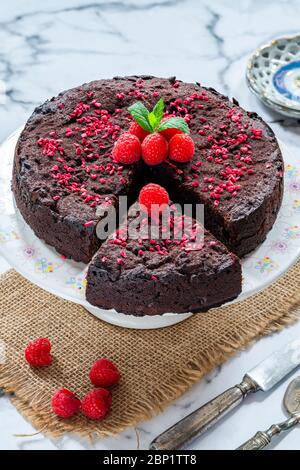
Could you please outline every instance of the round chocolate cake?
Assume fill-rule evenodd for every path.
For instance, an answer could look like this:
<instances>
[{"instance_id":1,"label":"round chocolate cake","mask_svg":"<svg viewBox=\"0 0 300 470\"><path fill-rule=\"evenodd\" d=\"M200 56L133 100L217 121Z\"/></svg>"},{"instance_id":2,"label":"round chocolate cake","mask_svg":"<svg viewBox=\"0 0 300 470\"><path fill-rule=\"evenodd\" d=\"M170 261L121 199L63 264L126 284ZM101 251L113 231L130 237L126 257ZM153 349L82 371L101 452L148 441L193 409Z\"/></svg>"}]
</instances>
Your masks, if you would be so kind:
<instances>
[{"instance_id":1,"label":"round chocolate cake","mask_svg":"<svg viewBox=\"0 0 300 470\"><path fill-rule=\"evenodd\" d=\"M88 263L95 256L89 268L87 298L92 304L133 314L159 314L170 311L175 312L205 310L235 297L241 292L241 277L238 259L253 250L263 241L274 222L281 204L283 189L283 161L277 141L272 131L263 120L254 113L247 112L214 90L179 81L174 78L165 79L148 76L134 76L95 81L64 92L37 108L27 122L16 147L13 174L13 190L18 208L26 221L38 236L62 254L77 261ZM150 261L140 264L140 271L132 285L132 267L125 255L121 263L119 254L98 239L96 229L99 219L97 208L101 205L118 207L120 196L127 196L130 204L134 203L142 186L149 181L156 182L167 188L174 202L204 204L206 233L217 240L222 252L234 262L226 264L227 282L216 283L216 276L222 272L219 252L215 257L205 256L206 244L202 256L189 253L189 274L181 285L181 274L185 269L184 264L174 269L172 255L166 273L162 265L160 276L146 271ZM142 160L130 165L117 164L111 155L113 147L120 134L128 129L132 119L127 108L140 100L150 110L161 96L164 100L167 114L186 119L195 145L195 153L192 162L177 163L168 159L156 166L145 165ZM197 293L201 283L187 284L199 273L207 278L207 293ZM109 251L110 263L115 262L119 274L110 276L107 266L100 261L106 256L102 251ZM128 295L129 285L139 286L139 295ZM205 269L205 259L213 257L213 270ZM111 294L118 278L118 302ZM177 285L181 296L173 297ZM144 281L152 282L150 289ZM198 260L191 263L191 256ZM173 283L169 293L167 287Z\"/></svg>"}]
</instances>

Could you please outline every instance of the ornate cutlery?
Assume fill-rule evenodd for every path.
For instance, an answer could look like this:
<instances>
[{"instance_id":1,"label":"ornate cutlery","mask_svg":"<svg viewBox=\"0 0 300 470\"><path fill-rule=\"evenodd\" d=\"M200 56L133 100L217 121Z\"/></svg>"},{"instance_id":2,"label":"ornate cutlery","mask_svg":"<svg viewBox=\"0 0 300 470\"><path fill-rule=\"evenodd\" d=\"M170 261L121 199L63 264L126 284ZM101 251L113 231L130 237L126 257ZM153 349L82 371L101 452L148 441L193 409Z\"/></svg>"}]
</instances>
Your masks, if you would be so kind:
<instances>
[{"instance_id":1,"label":"ornate cutlery","mask_svg":"<svg viewBox=\"0 0 300 470\"><path fill-rule=\"evenodd\" d=\"M155 450L169 450L180 449L205 432L216 423L230 411L240 405L249 394L259 391L267 391L276 385L289 373L300 364L300 339L297 339L283 347L280 351L275 352L246 374L241 383L231 388L187 416L154 439L150 445L150 449Z\"/></svg>"},{"instance_id":2,"label":"ornate cutlery","mask_svg":"<svg viewBox=\"0 0 300 470\"><path fill-rule=\"evenodd\" d=\"M236 450L261 450L271 443L273 436L277 435L292 428L300 422L300 377L298 377L289 384L284 397L284 404L285 408L291 417L283 422L277 424L273 424L269 429L263 432L261 431L258 432L241 446Z\"/></svg>"}]
</instances>

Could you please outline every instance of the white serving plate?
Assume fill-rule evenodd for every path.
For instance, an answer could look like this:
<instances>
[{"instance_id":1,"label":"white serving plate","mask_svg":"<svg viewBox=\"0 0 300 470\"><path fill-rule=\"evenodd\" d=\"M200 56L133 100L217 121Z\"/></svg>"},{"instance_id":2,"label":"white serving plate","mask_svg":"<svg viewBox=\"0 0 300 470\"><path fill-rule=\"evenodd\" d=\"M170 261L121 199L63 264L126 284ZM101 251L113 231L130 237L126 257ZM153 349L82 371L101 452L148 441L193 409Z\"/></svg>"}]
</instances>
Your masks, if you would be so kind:
<instances>
[{"instance_id":1,"label":"white serving plate","mask_svg":"<svg viewBox=\"0 0 300 470\"><path fill-rule=\"evenodd\" d=\"M20 131L19 129L7 139L0 147L0 253L14 269L30 281L44 289L60 297L84 306L91 313L101 319L112 324L128 328L148 329L166 327L182 321L189 317L192 313L180 314L167 313L161 316L153 316L137 317L118 313L114 310L105 310L94 307L85 300L85 276L86 268L84 264L64 259L52 248L38 238L24 221L21 215L15 207L11 187L11 179L14 150ZM243 279L243 285L242 292L235 302L243 300L265 288L276 280L293 265L300 255L300 164L294 156L290 153L285 145L280 143L285 163L285 187L283 203L275 224L262 245L242 261Z\"/></svg>"}]
</instances>

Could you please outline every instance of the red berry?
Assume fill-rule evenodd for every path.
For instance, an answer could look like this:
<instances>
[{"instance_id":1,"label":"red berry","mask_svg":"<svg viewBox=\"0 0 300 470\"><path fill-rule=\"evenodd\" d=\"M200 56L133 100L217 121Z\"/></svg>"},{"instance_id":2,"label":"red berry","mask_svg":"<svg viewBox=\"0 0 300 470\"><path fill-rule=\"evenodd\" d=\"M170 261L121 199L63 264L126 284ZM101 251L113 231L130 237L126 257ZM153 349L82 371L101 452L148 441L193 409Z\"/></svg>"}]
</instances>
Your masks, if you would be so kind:
<instances>
[{"instance_id":1,"label":"red berry","mask_svg":"<svg viewBox=\"0 0 300 470\"><path fill-rule=\"evenodd\" d=\"M107 388L118 383L120 379L120 373L114 363L107 359L103 358L104 359L97 360L91 368L89 376L91 381L94 386Z\"/></svg>"},{"instance_id":2,"label":"red berry","mask_svg":"<svg viewBox=\"0 0 300 470\"><path fill-rule=\"evenodd\" d=\"M134 135L142 142L147 135L149 135L149 132L143 129L137 122L133 121L130 126L129 129L129 133Z\"/></svg>"},{"instance_id":3,"label":"red berry","mask_svg":"<svg viewBox=\"0 0 300 470\"><path fill-rule=\"evenodd\" d=\"M81 405L82 409L82 413L88 418L94 420L100 420L104 418L109 412L112 404L112 399L111 392L102 388L98 388L91 391L83 398Z\"/></svg>"},{"instance_id":4,"label":"red berry","mask_svg":"<svg viewBox=\"0 0 300 470\"><path fill-rule=\"evenodd\" d=\"M194 151L195 149L193 139L189 135L185 134L177 134L173 136L169 144L169 158L174 161L179 162L187 162L193 159Z\"/></svg>"},{"instance_id":5,"label":"red berry","mask_svg":"<svg viewBox=\"0 0 300 470\"><path fill-rule=\"evenodd\" d=\"M160 134L164 136L169 142L171 139L174 135L183 133L184 132L179 129L175 128L168 128L170 129L166 129L160 132ZM176 116L166 116L166 117L162 119L162 123L172 118Z\"/></svg>"},{"instance_id":6,"label":"red berry","mask_svg":"<svg viewBox=\"0 0 300 470\"><path fill-rule=\"evenodd\" d=\"M50 354L51 348L51 344L48 338L39 338L29 343L25 350L25 358L28 363L32 366L37 367L49 366L52 362L52 358Z\"/></svg>"},{"instance_id":7,"label":"red berry","mask_svg":"<svg viewBox=\"0 0 300 470\"><path fill-rule=\"evenodd\" d=\"M141 153L141 144L138 138L134 135L128 132L120 135L114 146L112 153L114 160L119 163L126 164L132 164L136 162L140 159Z\"/></svg>"},{"instance_id":8,"label":"red berry","mask_svg":"<svg viewBox=\"0 0 300 470\"><path fill-rule=\"evenodd\" d=\"M164 188L157 184L151 183L142 188L139 195L139 203L144 210L149 214L154 211L152 205L160 206L164 205L168 205L170 201L168 192Z\"/></svg>"},{"instance_id":9,"label":"red berry","mask_svg":"<svg viewBox=\"0 0 300 470\"><path fill-rule=\"evenodd\" d=\"M157 133L154 133L147 136L142 143L142 157L146 164L151 165L156 165L161 163L166 158L168 149L168 144L165 138L161 134Z\"/></svg>"},{"instance_id":10,"label":"red berry","mask_svg":"<svg viewBox=\"0 0 300 470\"><path fill-rule=\"evenodd\" d=\"M65 418L69 418L76 414L80 410L81 404L80 400L68 389L62 388L55 393L52 398L51 403L52 411L60 417Z\"/></svg>"}]
</instances>

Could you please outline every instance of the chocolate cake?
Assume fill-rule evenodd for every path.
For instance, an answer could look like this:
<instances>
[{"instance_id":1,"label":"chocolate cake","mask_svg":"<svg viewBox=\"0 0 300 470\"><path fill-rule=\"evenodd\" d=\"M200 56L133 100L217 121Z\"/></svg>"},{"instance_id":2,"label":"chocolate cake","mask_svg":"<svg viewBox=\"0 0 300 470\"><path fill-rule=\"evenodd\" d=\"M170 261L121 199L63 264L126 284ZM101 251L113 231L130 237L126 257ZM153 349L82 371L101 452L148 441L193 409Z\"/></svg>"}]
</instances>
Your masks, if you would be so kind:
<instances>
[{"instance_id":1,"label":"chocolate cake","mask_svg":"<svg viewBox=\"0 0 300 470\"><path fill-rule=\"evenodd\" d=\"M90 263L88 271L86 297L91 304L107 309L115 309L126 314L145 315L162 314L168 312L198 312L207 310L211 307L215 307L238 296L241 291L241 267L238 257L230 252L222 243L218 241L196 221L174 210L170 218L168 238L163 237L162 223L158 224L159 236L152 240L147 233L142 235L143 221L147 229L148 218L141 216L137 202L130 210L125 224L123 225L105 241ZM130 238L131 225L137 226L137 218L139 223L138 238ZM184 233L183 237L178 236L177 229ZM163 223L164 228L169 223Z\"/></svg>"},{"instance_id":2,"label":"chocolate cake","mask_svg":"<svg viewBox=\"0 0 300 470\"><path fill-rule=\"evenodd\" d=\"M283 161L277 141L271 129L256 114L247 112L214 90L202 87L198 84L184 83L173 78L165 79L146 76L135 76L95 81L64 92L39 106L28 120L16 146L13 174L13 190L17 205L25 220L39 237L58 250L58 252L77 261L88 263L102 244L95 234L98 220L97 209L100 204L118 207L120 195L128 196L130 204L134 202L141 187L148 181L158 182L166 187L175 202L203 203L205 207L205 227L230 250L241 257L253 250L263 241L275 221L281 202L283 190ZM129 128L132 118L126 109L140 99L150 110L160 97L164 98L168 115L183 117L189 125L195 145L194 161L179 164L168 160L155 167L146 166L141 161L131 165L121 165L113 161L112 148L120 133ZM169 300L161 300L163 307L150 308L151 314L166 311L183 311L184 299L176 306L168 296ZM102 276L97 300L96 285L88 289L90 301L98 306L102 296ZM123 306L128 311L141 313L143 309L129 302ZM210 298L209 305L221 303L216 293L216 303ZM201 295L202 301L194 310L205 308ZM174 274L174 289L178 279ZM129 296L126 286L123 296ZM141 283L141 288L146 290L145 283ZM154 292L159 297L159 287ZM109 250L106 243L102 250ZM102 300L104 306L110 302ZM98 254L92 264L97 262Z\"/></svg>"}]
</instances>

